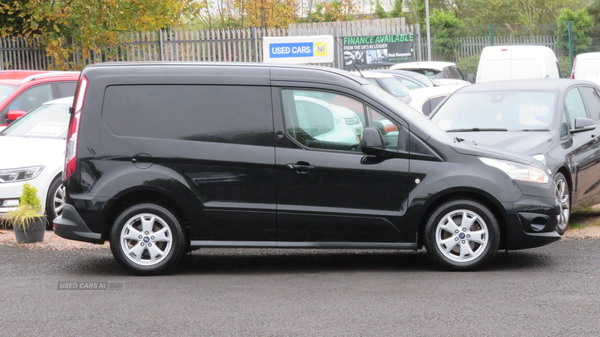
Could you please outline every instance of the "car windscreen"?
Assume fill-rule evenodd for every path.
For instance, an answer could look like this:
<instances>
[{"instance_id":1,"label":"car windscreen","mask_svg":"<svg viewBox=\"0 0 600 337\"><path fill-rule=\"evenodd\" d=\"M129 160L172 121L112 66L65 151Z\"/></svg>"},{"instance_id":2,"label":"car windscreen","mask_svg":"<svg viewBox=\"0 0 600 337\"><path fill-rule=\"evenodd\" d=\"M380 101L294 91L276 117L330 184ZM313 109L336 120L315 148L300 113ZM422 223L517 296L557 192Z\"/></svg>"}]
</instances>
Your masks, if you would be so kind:
<instances>
[{"instance_id":1,"label":"car windscreen","mask_svg":"<svg viewBox=\"0 0 600 337\"><path fill-rule=\"evenodd\" d=\"M5 100L14 92L18 89L18 86L11 85L5 84L0 84L0 105Z\"/></svg>"},{"instance_id":2,"label":"car windscreen","mask_svg":"<svg viewBox=\"0 0 600 337\"><path fill-rule=\"evenodd\" d=\"M381 82L383 83L390 93L391 93L395 96L400 98L408 96L408 92L409 90L400 80L395 77L390 77L388 78L381 78Z\"/></svg>"},{"instance_id":3,"label":"car windscreen","mask_svg":"<svg viewBox=\"0 0 600 337\"><path fill-rule=\"evenodd\" d=\"M434 123L444 130L451 131L478 129L500 129L510 131L548 130L553 121L555 108L555 93L550 91L494 91L492 92L476 92L462 93L458 92L448 98L443 105L439 107L431 119Z\"/></svg>"},{"instance_id":4,"label":"car windscreen","mask_svg":"<svg viewBox=\"0 0 600 337\"><path fill-rule=\"evenodd\" d=\"M0 133L0 136L29 137L49 138L66 139L69 120L69 104L48 104L40 107L20 118Z\"/></svg>"}]
</instances>

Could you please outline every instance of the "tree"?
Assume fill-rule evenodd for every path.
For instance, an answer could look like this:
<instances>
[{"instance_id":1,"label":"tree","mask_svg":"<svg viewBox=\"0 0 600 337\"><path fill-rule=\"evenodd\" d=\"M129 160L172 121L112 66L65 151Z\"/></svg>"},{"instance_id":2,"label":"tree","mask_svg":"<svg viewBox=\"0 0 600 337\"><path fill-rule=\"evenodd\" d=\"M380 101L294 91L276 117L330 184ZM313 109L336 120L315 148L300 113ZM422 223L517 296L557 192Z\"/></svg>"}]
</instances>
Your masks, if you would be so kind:
<instances>
[{"instance_id":1,"label":"tree","mask_svg":"<svg viewBox=\"0 0 600 337\"><path fill-rule=\"evenodd\" d=\"M517 33L522 32L531 34L537 33L545 26L555 24L561 9L565 8L573 10L583 9L587 5L588 0L454 0L454 8L457 17L465 21L466 25L472 27L476 27L487 26L492 23L495 27L503 27L508 26L512 33Z\"/></svg>"},{"instance_id":2,"label":"tree","mask_svg":"<svg viewBox=\"0 0 600 337\"><path fill-rule=\"evenodd\" d=\"M569 51L568 28L568 22L572 20L572 33L574 54L577 54L587 52L592 44L592 38L590 37L594 23L591 17L585 9L580 10L575 12L568 9L562 9L557 20L557 27L556 34L558 37L557 45L564 51Z\"/></svg>"},{"instance_id":3,"label":"tree","mask_svg":"<svg viewBox=\"0 0 600 337\"><path fill-rule=\"evenodd\" d=\"M430 16L430 24L432 35L433 52L439 55L444 59L453 59L455 47L461 44L459 38L462 35L461 30L465 27L465 23L461 20L457 18L453 12L446 13L436 9Z\"/></svg>"},{"instance_id":4,"label":"tree","mask_svg":"<svg viewBox=\"0 0 600 337\"><path fill-rule=\"evenodd\" d=\"M5 36L39 37L45 45L48 55L54 57L56 66L60 69L67 69L71 66L67 61L74 51L80 51L83 57L88 57L93 52L100 52L102 47L115 45L120 31L150 31L179 25L185 16L197 12L201 5L194 0L49 0L29 0L1 4L3 17L10 25L1 28L0 32Z\"/></svg>"},{"instance_id":5,"label":"tree","mask_svg":"<svg viewBox=\"0 0 600 337\"><path fill-rule=\"evenodd\" d=\"M315 4L315 11L313 15L313 21L320 22L330 22L350 20L352 19L351 14L355 12L356 8L352 0L334 0L331 2L323 1Z\"/></svg>"},{"instance_id":6,"label":"tree","mask_svg":"<svg viewBox=\"0 0 600 337\"><path fill-rule=\"evenodd\" d=\"M389 17L388 13L385 10L381 5L381 4L378 0L375 5L375 9L374 14L375 18L380 19L384 19Z\"/></svg>"}]
</instances>

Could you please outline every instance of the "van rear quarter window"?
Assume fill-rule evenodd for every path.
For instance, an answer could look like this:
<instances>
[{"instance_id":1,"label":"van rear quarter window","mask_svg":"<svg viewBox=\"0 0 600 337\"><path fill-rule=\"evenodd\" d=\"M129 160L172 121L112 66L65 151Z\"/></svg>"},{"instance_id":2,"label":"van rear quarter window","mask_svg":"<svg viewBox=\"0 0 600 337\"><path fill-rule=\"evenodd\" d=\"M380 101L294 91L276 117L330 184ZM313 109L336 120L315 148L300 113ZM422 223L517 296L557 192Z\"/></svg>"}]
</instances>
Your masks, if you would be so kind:
<instances>
[{"instance_id":1,"label":"van rear quarter window","mask_svg":"<svg viewBox=\"0 0 600 337\"><path fill-rule=\"evenodd\" d=\"M237 143L250 145L273 146L273 125L270 90L268 87L252 86L186 85L118 85L107 87L105 91L102 119L110 131L117 136L231 143Z\"/></svg>"}]
</instances>

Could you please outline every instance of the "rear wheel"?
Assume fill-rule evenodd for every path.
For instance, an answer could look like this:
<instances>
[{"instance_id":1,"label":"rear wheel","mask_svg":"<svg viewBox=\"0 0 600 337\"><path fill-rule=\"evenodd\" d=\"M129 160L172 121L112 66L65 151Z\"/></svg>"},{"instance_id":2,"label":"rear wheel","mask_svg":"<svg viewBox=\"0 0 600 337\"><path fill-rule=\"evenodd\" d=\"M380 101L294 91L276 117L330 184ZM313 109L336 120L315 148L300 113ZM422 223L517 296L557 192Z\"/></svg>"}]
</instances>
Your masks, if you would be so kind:
<instances>
[{"instance_id":1,"label":"rear wheel","mask_svg":"<svg viewBox=\"0 0 600 337\"><path fill-rule=\"evenodd\" d=\"M561 206L561 210L558 216L558 222L556 230L561 235L565 233L567 229L570 216L571 202L571 195L569 186L567 181L565 177L562 173L557 173L555 177L556 187L555 192L555 196L557 200Z\"/></svg>"},{"instance_id":2,"label":"rear wheel","mask_svg":"<svg viewBox=\"0 0 600 337\"><path fill-rule=\"evenodd\" d=\"M167 273L176 267L185 251L185 238L179 221L173 213L160 205L146 203L133 206L122 212L115 222L111 232L111 250L117 261L132 273L138 275L154 275Z\"/></svg>"},{"instance_id":3,"label":"rear wheel","mask_svg":"<svg viewBox=\"0 0 600 337\"><path fill-rule=\"evenodd\" d=\"M46 199L46 214L48 221L48 229L51 229L52 227L53 220L62 213L62 210L65 204L65 189L62 183L62 178L59 176L54 179L50 185Z\"/></svg>"},{"instance_id":4,"label":"rear wheel","mask_svg":"<svg viewBox=\"0 0 600 337\"><path fill-rule=\"evenodd\" d=\"M490 262L498 250L500 238L498 222L492 212L484 205L476 201L468 199L460 199L446 202L436 209L429 217L425 230L425 245L428 253L435 262L444 269L457 270L474 270L482 267Z\"/></svg>"}]
</instances>

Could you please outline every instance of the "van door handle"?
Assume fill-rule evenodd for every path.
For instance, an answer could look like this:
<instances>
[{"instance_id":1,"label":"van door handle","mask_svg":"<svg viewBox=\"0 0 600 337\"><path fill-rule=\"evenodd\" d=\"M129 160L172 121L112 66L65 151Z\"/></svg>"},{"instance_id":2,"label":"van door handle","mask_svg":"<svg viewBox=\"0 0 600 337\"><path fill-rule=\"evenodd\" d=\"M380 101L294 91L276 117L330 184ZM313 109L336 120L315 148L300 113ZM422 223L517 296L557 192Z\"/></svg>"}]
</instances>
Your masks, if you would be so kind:
<instances>
[{"instance_id":1,"label":"van door handle","mask_svg":"<svg viewBox=\"0 0 600 337\"><path fill-rule=\"evenodd\" d=\"M287 167L290 169L294 170L299 174L307 174L311 171L315 169L315 166L309 165L308 163L304 164L299 163L297 164L287 164Z\"/></svg>"}]
</instances>

